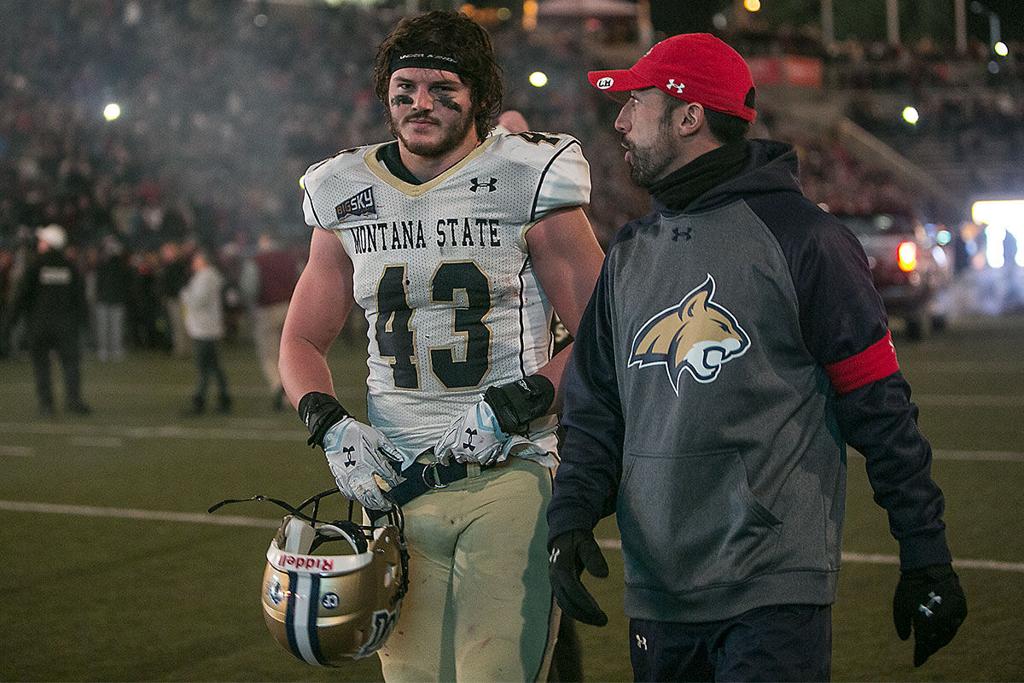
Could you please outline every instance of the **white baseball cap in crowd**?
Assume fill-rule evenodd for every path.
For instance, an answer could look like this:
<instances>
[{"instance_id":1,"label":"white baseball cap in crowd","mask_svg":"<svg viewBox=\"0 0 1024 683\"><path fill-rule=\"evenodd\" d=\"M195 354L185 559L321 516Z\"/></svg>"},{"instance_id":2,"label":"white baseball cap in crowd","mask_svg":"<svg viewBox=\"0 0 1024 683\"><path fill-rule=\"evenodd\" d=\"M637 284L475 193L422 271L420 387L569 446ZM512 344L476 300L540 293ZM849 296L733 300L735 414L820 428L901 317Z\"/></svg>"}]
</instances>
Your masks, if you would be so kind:
<instances>
[{"instance_id":1,"label":"white baseball cap in crowd","mask_svg":"<svg viewBox=\"0 0 1024 683\"><path fill-rule=\"evenodd\" d=\"M37 238L51 247L56 250L61 250L66 246L67 240L66 230L58 224L51 224L44 227L38 228L36 231Z\"/></svg>"}]
</instances>

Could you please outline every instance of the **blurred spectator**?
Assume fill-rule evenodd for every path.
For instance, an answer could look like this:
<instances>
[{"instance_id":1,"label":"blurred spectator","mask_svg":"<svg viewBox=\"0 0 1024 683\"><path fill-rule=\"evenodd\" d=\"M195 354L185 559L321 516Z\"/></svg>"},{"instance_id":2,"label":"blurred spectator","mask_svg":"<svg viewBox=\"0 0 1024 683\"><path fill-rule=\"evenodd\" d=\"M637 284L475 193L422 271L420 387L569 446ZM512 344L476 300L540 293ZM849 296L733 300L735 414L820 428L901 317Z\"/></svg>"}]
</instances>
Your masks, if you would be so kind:
<instances>
[{"instance_id":1,"label":"blurred spectator","mask_svg":"<svg viewBox=\"0 0 1024 683\"><path fill-rule=\"evenodd\" d=\"M197 386L187 415L201 415L205 409L208 384L212 378L217 384L219 413L230 413L232 400L229 394L226 376L219 361L218 343L224 336L225 331L223 303L222 299L224 280L205 250L199 249L192 256L192 277L181 292L181 298L185 308L185 326L191 339L198 376Z\"/></svg>"},{"instance_id":2,"label":"blurred spectator","mask_svg":"<svg viewBox=\"0 0 1024 683\"><path fill-rule=\"evenodd\" d=\"M176 357L182 358L189 356L189 339L185 327L182 302L180 296L189 279L188 255L182 253L182 249L176 242L168 241L163 244L160 249L161 266L158 285L162 308L165 313L172 354Z\"/></svg>"},{"instance_id":3,"label":"blurred spectator","mask_svg":"<svg viewBox=\"0 0 1024 683\"><path fill-rule=\"evenodd\" d=\"M85 326L88 318L83 279L73 264L64 253L67 242L66 231L55 223L38 230L38 256L28 267L20 283L12 305L10 318L3 327L8 327L24 315L27 320L27 338L33 365L39 411L42 416L52 416L54 412L50 352L56 350L61 362L65 387L65 408L69 413L88 414L92 411L83 401L81 394L79 329Z\"/></svg>"},{"instance_id":4,"label":"blurred spectator","mask_svg":"<svg viewBox=\"0 0 1024 683\"><path fill-rule=\"evenodd\" d=\"M114 235L108 235L104 238L100 260L96 269L96 331L97 357L102 362L111 361L118 362L124 359L124 346L126 306L131 287L132 273L124 252L124 248Z\"/></svg>"},{"instance_id":5,"label":"blurred spectator","mask_svg":"<svg viewBox=\"0 0 1024 683\"><path fill-rule=\"evenodd\" d=\"M9 335L4 321L9 317L8 302L13 295L13 279L12 275L14 259L13 253L6 249L0 247L0 358L6 358L9 354Z\"/></svg>"},{"instance_id":6,"label":"blurred spectator","mask_svg":"<svg viewBox=\"0 0 1024 683\"><path fill-rule=\"evenodd\" d=\"M131 259L133 271L132 284L129 301L128 319L131 339L137 349L167 349L168 336L158 289L159 265L159 258L156 252L149 250L134 253Z\"/></svg>"},{"instance_id":7,"label":"blurred spectator","mask_svg":"<svg viewBox=\"0 0 1024 683\"><path fill-rule=\"evenodd\" d=\"M256 254L244 263L240 278L240 288L252 312L254 340L261 367L272 396L272 406L276 411L283 408L285 398L278 369L280 342L289 302L300 272L301 266L294 253L281 247L271 235L264 233L259 236Z\"/></svg>"}]
</instances>

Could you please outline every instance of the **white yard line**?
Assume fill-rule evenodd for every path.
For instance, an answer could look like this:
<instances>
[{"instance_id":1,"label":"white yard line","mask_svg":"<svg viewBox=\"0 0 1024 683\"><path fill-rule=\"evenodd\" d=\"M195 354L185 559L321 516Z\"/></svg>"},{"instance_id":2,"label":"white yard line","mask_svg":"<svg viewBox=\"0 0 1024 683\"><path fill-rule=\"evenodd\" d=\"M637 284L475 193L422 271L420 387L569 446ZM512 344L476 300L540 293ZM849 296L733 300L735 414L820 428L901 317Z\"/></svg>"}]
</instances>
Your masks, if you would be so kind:
<instances>
[{"instance_id":1,"label":"white yard line","mask_svg":"<svg viewBox=\"0 0 1024 683\"><path fill-rule=\"evenodd\" d=\"M1006 451L977 451L937 449L933 451L933 457L938 460L965 461L1012 462L1024 462L1024 453L1020 452Z\"/></svg>"},{"instance_id":2,"label":"white yard line","mask_svg":"<svg viewBox=\"0 0 1024 683\"><path fill-rule=\"evenodd\" d=\"M31 447L13 446L0 446L0 457L33 457L34 451Z\"/></svg>"},{"instance_id":3,"label":"white yard line","mask_svg":"<svg viewBox=\"0 0 1024 683\"><path fill-rule=\"evenodd\" d=\"M0 500L0 511L52 514L60 514L81 517L102 517L135 520L156 521L266 528L278 528L280 521L233 515L144 510L139 509L55 504L18 501Z\"/></svg>"},{"instance_id":4,"label":"white yard line","mask_svg":"<svg viewBox=\"0 0 1024 683\"><path fill-rule=\"evenodd\" d=\"M187 401L195 390L195 384L148 384L141 380L137 383L87 383L83 389L87 399L90 394L103 395L114 394L124 396L181 396L183 401ZM269 400L272 394L268 387L257 385L238 385L232 384L229 388L232 395L242 397L264 397ZM18 396L32 396L34 389L34 384L27 382L0 383L0 394L14 394ZM361 387L345 388L338 388L338 398L342 400L355 400L366 397L366 389Z\"/></svg>"},{"instance_id":5,"label":"white yard line","mask_svg":"<svg viewBox=\"0 0 1024 683\"><path fill-rule=\"evenodd\" d=\"M1015 563L989 560L961 559L954 559L955 568L984 569L1017 573L1024 573L1024 563ZM894 555L857 553L853 552L843 552L841 556L842 561L848 563L882 564L895 566L899 566L899 558ZM598 540L598 544L602 549L621 551L621 540L604 538Z\"/></svg>"},{"instance_id":6,"label":"white yard line","mask_svg":"<svg viewBox=\"0 0 1024 683\"><path fill-rule=\"evenodd\" d=\"M305 432L297 420L295 430L279 430L257 429L250 427L188 427L181 425L141 426L39 422L18 423L0 422L0 434L63 435L73 437L102 437L140 439L212 439L236 441L290 441L299 443Z\"/></svg>"},{"instance_id":7,"label":"white yard line","mask_svg":"<svg viewBox=\"0 0 1024 683\"><path fill-rule=\"evenodd\" d=\"M1001 408L1019 408L1024 407L1024 396L1018 395L947 394L934 395L928 394L913 394L911 400L920 406L939 407L978 407Z\"/></svg>"},{"instance_id":8,"label":"white yard line","mask_svg":"<svg viewBox=\"0 0 1024 683\"><path fill-rule=\"evenodd\" d=\"M120 519L263 528L275 528L279 526L279 521L262 518L216 514L145 510L138 509L56 504L21 501L0 500L0 511L45 514L61 514L70 516L116 518ZM1018 573L1024 573L1024 563L1015 563L991 560L957 559L954 563L957 568L980 569ZM892 565L898 566L898 556L892 555L843 552L842 562ZM597 541L603 549L621 551L621 540L604 538Z\"/></svg>"},{"instance_id":9,"label":"white yard line","mask_svg":"<svg viewBox=\"0 0 1024 683\"><path fill-rule=\"evenodd\" d=\"M69 437L67 442L69 446L80 448L121 448L124 444L123 439L118 437L90 436L83 436L79 437Z\"/></svg>"},{"instance_id":10,"label":"white yard line","mask_svg":"<svg viewBox=\"0 0 1024 683\"><path fill-rule=\"evenodd\" d=\"M906 367L912 370L924 372L973 373L983 372L988 373L1024 372L1024 362L1018 361L934 361L922 360L906 363Z\"/></svg>"}]
</instances>

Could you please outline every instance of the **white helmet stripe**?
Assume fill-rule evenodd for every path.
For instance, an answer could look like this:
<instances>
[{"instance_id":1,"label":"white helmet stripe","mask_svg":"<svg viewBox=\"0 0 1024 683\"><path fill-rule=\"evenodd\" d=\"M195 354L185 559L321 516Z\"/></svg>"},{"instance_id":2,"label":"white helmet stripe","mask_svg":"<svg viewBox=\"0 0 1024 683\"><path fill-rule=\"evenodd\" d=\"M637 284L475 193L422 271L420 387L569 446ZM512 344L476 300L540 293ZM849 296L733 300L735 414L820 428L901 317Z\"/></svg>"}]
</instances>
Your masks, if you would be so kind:
<instances>
[{"instance_id":1,"label":"white helmet stripe","mask_svg":"<svg viewBox=\"0 0 1024 683\"><path fill-rule=\"evenodd\" d=\"M318 602L320 577L316 575L302 574L289 571L290 587L286 618L286 628L292 652L311 665L324 665L320 653L316 624L319 603Z\"/></svg>"}]
</instances>

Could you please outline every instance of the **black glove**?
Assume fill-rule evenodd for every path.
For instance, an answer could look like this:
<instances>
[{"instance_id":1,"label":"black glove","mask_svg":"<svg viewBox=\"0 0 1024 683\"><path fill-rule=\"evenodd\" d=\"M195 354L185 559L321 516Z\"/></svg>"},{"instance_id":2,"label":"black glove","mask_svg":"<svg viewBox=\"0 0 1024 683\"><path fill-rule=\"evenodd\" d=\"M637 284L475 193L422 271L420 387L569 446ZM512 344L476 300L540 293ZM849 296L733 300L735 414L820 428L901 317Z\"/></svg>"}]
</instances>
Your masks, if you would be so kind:
<instances>
[{"instance_id":1,"label":"black glove","mask_svg":"<svg viewBox=\"0 0 1024 683\"><path fill-rule=\"evenodd\" d=\"M552 382L542 375L532 375L520 380L488 388L484 395L484 400L494 411L499 426L505 434L526 434L531 421L547 413L554 402L555 390Z\"/></svg>"},{"instance_id":2,"label":"black glove","mask_svg":"<svg viewBox=\"0 0 1024 683\"><path fill-rule=\"evenodd\" d=\"M893 600L893 615L895 627L899 638L907 641L913 629L915 635L914 666L919 667L934 653L951 641L967 614L966 598L958 579L950 564L943 564L902 572Z\"/></svg>"},{"instance_id":3,"label":"black glove","mask_svg":"<svg viewBox=\"0 0 1024 683\"><path fill-rule=\"evenodd\" d=\"M326 434L334 425L350 415L334 396L319 392L309 392L300 399L297 412L311 434L306 443L312 447L319 446L323 449L323 440Z\"/></svg>"},{"instance_id":4,"label":"black glove","mask_svg":"<svg viewBox=\"0 0 1024 683\"><path fill-rule=\"evenodd\" d=\"M608 566L591 531L578 529L565 532L554 538L549 545L549 576L554 595L564 614L578 621L597 626L607 625L607 616L601 609L580 579L583 567L592 575L601 578L608 577Z\"/></svg>"}]
</instances>

